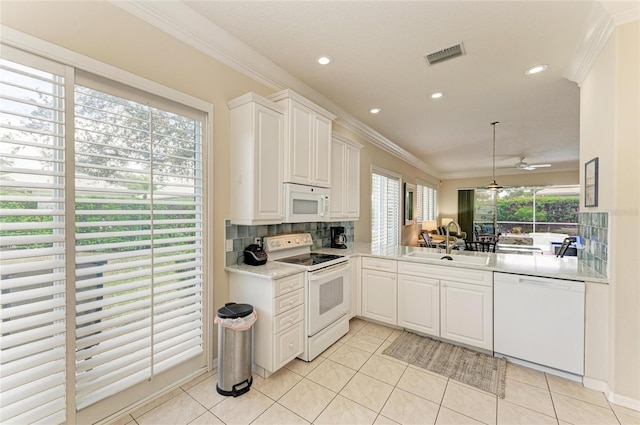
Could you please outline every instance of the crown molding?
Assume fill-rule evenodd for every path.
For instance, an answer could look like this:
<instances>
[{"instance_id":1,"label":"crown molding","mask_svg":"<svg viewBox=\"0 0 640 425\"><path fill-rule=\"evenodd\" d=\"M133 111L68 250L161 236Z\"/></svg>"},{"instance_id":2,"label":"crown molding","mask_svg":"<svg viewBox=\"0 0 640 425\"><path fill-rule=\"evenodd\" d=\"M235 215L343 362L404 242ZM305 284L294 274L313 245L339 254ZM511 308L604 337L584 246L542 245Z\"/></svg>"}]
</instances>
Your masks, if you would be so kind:
<instances>
[{"instance_id":1,"label":"crown molding","mask_svg":"<svg viewBox=\"0 0 640 425\"><path fill-rule=\"evenodd\" d=\"M609 1L601 1L602 5L614 21L615 26L619 26L636 20L640 20L640 2L636 0L637 1L623 1L625 2L617 1L613 2Z\"/></svg>"},{"instance_id":2,"label":"crown molding","mask_svg":"<svg viewBox=\"0 0 640 425\"><path fill-rule=\"evenodd\" d=\"M565 71L563 77L576 83L581 86L615 28L613 20L598 1L593 6L579 43L574 52L569 65Z\"/></svg>"},{"instance_id":3,"label":"crown molding","mask_svg":"<svg viewBox=\"0 0 640 425\"><path fill-rule=\"evenodd\" d=\"M579 43L575 50L568 67L565 71L563 77L576 83L581 86L604 47L617 26L640 19L640 2L613 2L602 1L594 3L591 12Z\"/></svg>"},{"instance_id":4,"label":"crown molding","mask_svg":"<svg viewBox=\"0 0 640 425\"><path fill-rule=\"evenodd\" d=\"M111 4L163 31L177 39L250 78L274 90L292 89L336 115L336 123L353 132L372 144L416 167L422 171L435 177L439 174L420 159L397 145L351 115L345 110L268 59L185 5L176 1L128 1L110 0Z\"/></svg>"}]
</instances>

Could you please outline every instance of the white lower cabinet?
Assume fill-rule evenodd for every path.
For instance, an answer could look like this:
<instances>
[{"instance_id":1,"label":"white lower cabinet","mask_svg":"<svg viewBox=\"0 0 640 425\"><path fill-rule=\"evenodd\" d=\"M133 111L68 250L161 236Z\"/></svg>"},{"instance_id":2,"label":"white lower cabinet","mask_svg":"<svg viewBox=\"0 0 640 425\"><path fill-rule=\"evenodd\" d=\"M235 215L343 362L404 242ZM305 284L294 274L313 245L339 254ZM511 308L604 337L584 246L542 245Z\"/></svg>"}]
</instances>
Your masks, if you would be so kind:
<instances>
[{"instance_id":1,"label":"white lower cabinet","mask_svg":"<svg viewBox=\"0 0 640 425\"><path fill-rule=\"evenodd\" d=\"M492 287L451 281L443 280L439 283L441 287L441 337L453 341L487 350L493 351L493 306Z\"/></svg>"},{"instance_id":2,"label":"white lower cabinet","mask_svg":"<svg viewBox=\"0 0 640 425\"><path fill-rule=\"evenodd\" d=\"M264 277L258 277L237 273L229 273L229 297L232 302L252 304L257 313L258 317L253 327L253 361L254 369L259 375L266 377L281 368L295 358L303 353L304 347L304 273L299 273L278 279L271 279Z\"/></svg>"},{"instance_id":3,"label":"white lower cabinet","mask_svg":"<svg viewBox=\"0 0 640 425\"><path fill-rule=\"evenodd\" d=\"M419 332L435 336L439 336L440 332L440 284L439 280L426 277L398 274L398 325Z\"/></svg>"},{"instance_id":4,"label":"white lower cabinet","mask_svg":"<svg viewBox=\"0 0 640 425\"><path fill-rule=\"evenodd\" d=\"M438 266L415 262L399 261L398 266L398 325L410 330L490 351L493 350L493 279L492 272L478 270Z\"/></svg>"},{"instance_id":5,"label":"white lower cabinet","mask_svg":"<svg viewBox=\"0 0 640 425\"><path fill-rule=\"evenodd\" d=\"M397 284L396 261L392 260L380 259L368 257L362 258L362 317L369 318L384 323L395 325L397 324Z\"/></svg>"},{"instance_id":6,"label":"white lower cabinet","mask_svg":"<svg viewBox=\"0 0 640 425\"><path fill-rule=\"evenodd\" d=\"M489 351L493 351L493 273L488 271L432 265L418 262L398 261L373 257L361 257L361 316L387 324L401 326L408 330Z\"/></svg>"},{"instance_id":7,"label":"white lower cabinet","mask_svg":"<svg viewBox=\"0 0 640 425\"><path fill-rule=\"evenodd\" d=\"M397 325L397 277L396 273L386 272L364 269L362 272L362 289L363 293L362 302L362 316L368 318L392 325Z\"/></svg>"}]
</instances>

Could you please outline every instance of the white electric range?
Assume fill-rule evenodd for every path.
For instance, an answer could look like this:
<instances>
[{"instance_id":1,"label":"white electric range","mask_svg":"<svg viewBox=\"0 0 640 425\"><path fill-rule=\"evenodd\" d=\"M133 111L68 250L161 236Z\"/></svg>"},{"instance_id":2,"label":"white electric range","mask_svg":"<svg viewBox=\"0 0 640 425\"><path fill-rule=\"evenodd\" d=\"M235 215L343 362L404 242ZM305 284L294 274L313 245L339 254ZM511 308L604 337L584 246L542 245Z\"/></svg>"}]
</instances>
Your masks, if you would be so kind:
<instances>
[{"instance_id":1,"label":"white electric range","mask_svg":"<svg viewBox=\"0 0 640 425\"><path fill-rule=\"evenodd\" d=\"M347 333L349 329L349 310L350 306L349 295L349 257L345 256L310 252L313 241L309 233L300 233L267 237L263 237L263 247L269 256L269 260L281 262L296 266L305 270L305 334L304 351L300 358L306 361L312 360Z\"/></svg>"}]
</instances>

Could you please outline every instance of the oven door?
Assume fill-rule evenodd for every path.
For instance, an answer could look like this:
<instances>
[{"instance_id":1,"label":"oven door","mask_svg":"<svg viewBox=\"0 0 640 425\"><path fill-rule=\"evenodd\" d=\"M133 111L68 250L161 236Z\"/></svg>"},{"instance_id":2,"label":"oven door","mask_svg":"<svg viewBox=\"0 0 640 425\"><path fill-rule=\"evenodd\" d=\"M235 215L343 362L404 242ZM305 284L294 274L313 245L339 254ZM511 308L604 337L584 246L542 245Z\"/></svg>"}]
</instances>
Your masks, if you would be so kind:
<instances>
[{"instance_id":1,"label":"oven door","mask_svg":"<svg viewBox=\"0 0 640 425\"><path fill-rule=\"evenodd\" d=\"M345 262L340 264L316 271L309 272L308 293L307 305L308 307L308 317L307 324L309 337L314 335L349 312L349 263Z\"/></svg>"}]
</instances>

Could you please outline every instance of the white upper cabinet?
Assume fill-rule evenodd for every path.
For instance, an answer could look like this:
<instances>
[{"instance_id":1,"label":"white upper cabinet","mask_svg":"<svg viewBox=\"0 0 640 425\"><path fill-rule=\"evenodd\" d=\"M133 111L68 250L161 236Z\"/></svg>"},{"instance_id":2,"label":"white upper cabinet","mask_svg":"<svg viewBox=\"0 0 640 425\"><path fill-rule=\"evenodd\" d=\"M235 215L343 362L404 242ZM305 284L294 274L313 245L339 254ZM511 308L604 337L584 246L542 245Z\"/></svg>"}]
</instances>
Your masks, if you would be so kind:
<instances>
[{"instance_id":1,"label":"white upper cabinet","mask_svg":"<svg viewBox=\"0 0 640 425\"><path fill-rule=\"evenodd\" d=\"M328 111L296 93L287 89L269 96L270 99L285 108L284 123L284 182L287 182L331 188L331 149L332 121L337 117Z\"/></svg>"},{"instance_id":2,"label":"white upper cabinet","mask_svg":"<svg viewBox=\"0 0 640 425\"><path fill-rule=\"evenodd\" d=\"M360 184L360 150L362 146L345 138L335 134L332 139L331 156L331 177L330 216L331 220L347 221L359 219Z\"/></svg>"},{"instance_id":3,"label":"white upper cabinet","mask_svg":"<svg viewBox=\"0 0 640 425\"><path fill-rule=\"evenodd\" d=\"M253 93L249 93L228 102L231 118L231 148L230 181L231 223L245 225L278 224L283 222L283 186L284 108L268 99Z\"/></svg>"}]
</instances>

